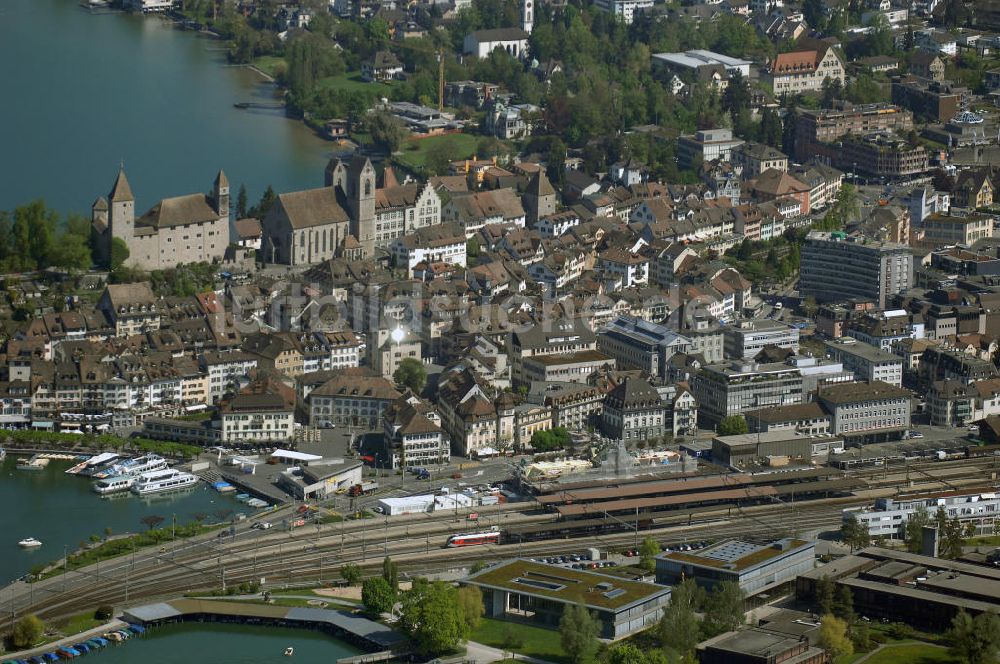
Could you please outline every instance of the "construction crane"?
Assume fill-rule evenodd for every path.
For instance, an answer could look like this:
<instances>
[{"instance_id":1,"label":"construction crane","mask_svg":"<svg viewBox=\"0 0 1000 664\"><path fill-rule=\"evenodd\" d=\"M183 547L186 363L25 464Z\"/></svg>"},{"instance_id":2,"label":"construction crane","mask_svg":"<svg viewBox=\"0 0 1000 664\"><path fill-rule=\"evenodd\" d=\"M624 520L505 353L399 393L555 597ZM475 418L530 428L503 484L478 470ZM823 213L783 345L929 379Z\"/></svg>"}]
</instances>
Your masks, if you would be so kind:
<instances>
[{"instance_id":1,"label":"construction crane","mask_svg":"<svg viewBox=\"0 0 1000 664\"><path fill-rule=\"evenodd\" d=\"M405 40L394 44L397 46L426 54L432 54L436 56L438 64L438 111L443 111L444 105L445 75L444 76L445 51L443 46L439 46L434 49L421 48L411 44L407 44Z\"/></svg>"}]
</instances>

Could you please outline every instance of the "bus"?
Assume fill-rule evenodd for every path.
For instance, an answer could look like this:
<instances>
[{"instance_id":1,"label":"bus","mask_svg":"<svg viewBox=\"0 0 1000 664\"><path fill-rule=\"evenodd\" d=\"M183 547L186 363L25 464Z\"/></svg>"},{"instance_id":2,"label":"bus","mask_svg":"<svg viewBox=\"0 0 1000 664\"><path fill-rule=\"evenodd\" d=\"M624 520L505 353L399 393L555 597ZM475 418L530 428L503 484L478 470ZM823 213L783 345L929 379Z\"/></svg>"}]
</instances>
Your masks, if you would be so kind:
<instances>
[{"instance_id":1,"label":"bus","mask_svg":"<svg viewBox=\"0 0 1000 664\"><path fill-rule=\"evenodd\" d=\"M466 534L459 534L451 535L447 540L446 547L451 548L487 544L499 544L501 534L497 531L491 531L485 532Z\"/></svg>"}]
</instances>

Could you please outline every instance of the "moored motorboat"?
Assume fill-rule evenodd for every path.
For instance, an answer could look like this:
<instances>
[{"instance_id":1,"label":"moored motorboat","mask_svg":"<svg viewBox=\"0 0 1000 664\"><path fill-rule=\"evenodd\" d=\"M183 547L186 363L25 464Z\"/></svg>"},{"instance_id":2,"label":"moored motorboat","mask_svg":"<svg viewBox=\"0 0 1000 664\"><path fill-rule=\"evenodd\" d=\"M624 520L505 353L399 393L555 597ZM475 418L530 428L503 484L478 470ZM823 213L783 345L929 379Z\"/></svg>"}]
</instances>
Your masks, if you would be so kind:
<instances>
[{"instance_id":1,"label":"moored motorboat","mask_svg":"<svg viewBox=\"0 0 1000 664\"><path fill-rule=\"evenodd\" d=\"M167 491L192 486L198 482L197 476L174 469L167 469L143 473L138 476L131 488L132 492L139 495L146 495L152 493Z\"/></svg>"},{"instance_id":2,"label":"moored motorboat","mask_svg":"<svg viewBox=\"0 0 1000 664\"><path fill-rule=\"evenodd\" d=\"M42 546L42 542L33 537L29 537L23 539L18 542L18 545L23 548L34 548Z\"/></svg>"},{"instance_id":3,"label":"moored motorboat","mask_svg":"<svg viewBox=\"0 0 1000 664\"><path fill-rule=\"evenodd\" d=\"M99 480L93 484L92 488L94 492L103 495L127 491L132 487L136 480L136 476L126 475L122 475Z\"/></svg>"}]
</instances>

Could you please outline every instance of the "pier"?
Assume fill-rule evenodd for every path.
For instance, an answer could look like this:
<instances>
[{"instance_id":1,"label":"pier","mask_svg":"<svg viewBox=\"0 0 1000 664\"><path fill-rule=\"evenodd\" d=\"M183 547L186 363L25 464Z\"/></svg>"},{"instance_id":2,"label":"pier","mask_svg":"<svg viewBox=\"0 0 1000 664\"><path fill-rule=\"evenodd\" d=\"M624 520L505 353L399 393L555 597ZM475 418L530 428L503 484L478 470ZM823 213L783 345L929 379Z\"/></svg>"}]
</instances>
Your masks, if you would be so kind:
<instances>
[{"instance_id":1,"label":"pier","mask_svg":"<svg viewBox=\"0 0 1000 664\"><path fill-rule=\"evenodd\" d=\"M245 602L185 598L135 607L123 611L123 619L130 623L146 626L189 621L200 622L209 621L316 629L369 652L368 657L377 657L380 662L409 653L409 644L405 636L379 623L347 611L318 608L290 607ZM375 661L361 656L358 661Z\"/></svg>"},{"instance_id":2,"label":"pier","mask_svg":"<svg viewBox=\"0 0 1000 664\"><path fill-rule=\"evenodd\" d=\"M260 109L279 110L284 108L284 104L279 102L273 102L269 103L261 102L238 102L233 104L235 108L244 109Z\"/></svg>"}]
</instances>

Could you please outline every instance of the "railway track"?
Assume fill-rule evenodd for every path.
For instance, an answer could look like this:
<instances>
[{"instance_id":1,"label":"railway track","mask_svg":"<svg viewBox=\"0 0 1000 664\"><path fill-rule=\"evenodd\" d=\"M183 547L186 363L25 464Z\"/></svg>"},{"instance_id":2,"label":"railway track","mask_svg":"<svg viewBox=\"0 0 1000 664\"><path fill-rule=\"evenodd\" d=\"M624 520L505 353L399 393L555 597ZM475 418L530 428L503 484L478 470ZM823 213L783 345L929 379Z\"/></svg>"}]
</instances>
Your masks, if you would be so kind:
<instances>
[{"instance_id":1,"label":"railway track","mask_svg":"<svg viewBox=\"0 0 1000 664\"><path fill-rule=\"evenodd\" d=\"M144 551L32 584L15 583L0 591L0 628L29 611L49 619L89 610L100 604L124 605L177 596L193 589L211 589L263 578L269 587L338 578L341 565L351 561L371 570L380 565L384 555L391 555L405 573L418 574L513 556L539 556L578 551L592 547L610 551L637 545L640 538L651 536L666 545L697 539L717 539L721 537L790 535L840 526L842 508L869 503L871 496L854 496L785 504L769 504L746 507L709 508L679 518L668 514L656 518L650 529L603 533L573 538L559 537L528 542L453 549L441 548L447 535L476 527L450 513L392 523L371 519L325 526L314 532L308 525L291 534L244 530L232 538L183 541L158 551ZM907 484L906 491L937 490L950 485L989 481L995 459L911 464L910 480L917 476L918 484ZM508 505L494 513L481 512L487 525L529 524L553 520L555 516L531 506ZM872 491L891 491L907 478L894 470L866 469L846 474L850 477L864 477Z\"/></svg>"}]
</instances>

